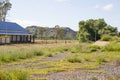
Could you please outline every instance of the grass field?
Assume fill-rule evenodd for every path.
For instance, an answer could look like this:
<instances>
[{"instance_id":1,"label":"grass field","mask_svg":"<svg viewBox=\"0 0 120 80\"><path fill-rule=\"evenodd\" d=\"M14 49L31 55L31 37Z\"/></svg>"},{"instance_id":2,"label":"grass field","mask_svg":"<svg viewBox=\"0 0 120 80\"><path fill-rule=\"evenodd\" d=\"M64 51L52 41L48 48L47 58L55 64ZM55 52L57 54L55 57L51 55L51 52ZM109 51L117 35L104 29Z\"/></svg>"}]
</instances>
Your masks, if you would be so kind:
<instances>
[{"instance_id":1,"label":"grass field","mask_svg":"<svg viewBox=\"0 0 120 80\"><path fill-rule=\"evenodd\" d=\"M38 41L34 44L21 44L5 45L1 45L0 48L0 63L1 67L0 74L4 74L5 75L0 75L0 80L8 80L51 80L54 78L50 78L46 75L50 74L54 74L62 72L74 71L78 70L89 73L96 73L107 74L108 72L104 70L99 69L101 66L111 62L115 62L115 64L111 64L111 66L120 66L120 47L119 43L111 43L105 46L100 47L95 45L92 44L94 43L79 43L76 41L67 41L67 43L64 41L57 41L57 43L52 41L47 41L48 44L44 43L44 44ZM8 74L9 72L9 77L5 78ZM71 80L69 79L62 79L65 80ZM14 73L18 73L18 75L16 74ZM22 79L19 78L22 77Z\"/></svg>"}]
</instances>

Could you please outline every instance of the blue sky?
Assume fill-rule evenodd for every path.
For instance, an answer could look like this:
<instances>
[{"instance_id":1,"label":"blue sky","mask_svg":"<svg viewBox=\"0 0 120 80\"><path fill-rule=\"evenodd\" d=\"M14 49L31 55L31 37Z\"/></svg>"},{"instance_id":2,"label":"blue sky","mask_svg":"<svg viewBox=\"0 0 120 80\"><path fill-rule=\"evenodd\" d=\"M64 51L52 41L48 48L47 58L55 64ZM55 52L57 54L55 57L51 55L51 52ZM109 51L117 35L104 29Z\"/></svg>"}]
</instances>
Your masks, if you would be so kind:
<instances>
[{"instance_id":1,"label":"blue sky","mask_svg":"<svg viewBox=\"0 0 120 80\"><path fill-rule=\"evenodd\" d=\"M120 0L10 0L11 4L12 2L12 7L10 11L8 12L7 19L12 22L16 22L21 25L25 27L27 26L34 25L49 27L53 27L56 25L64 26L65 27L69 27L77 31L78 29L78 22L82 20L93 19L104 18L107 23L111 25L119 28L120 31Z\"/></svg>"}]
</instances>

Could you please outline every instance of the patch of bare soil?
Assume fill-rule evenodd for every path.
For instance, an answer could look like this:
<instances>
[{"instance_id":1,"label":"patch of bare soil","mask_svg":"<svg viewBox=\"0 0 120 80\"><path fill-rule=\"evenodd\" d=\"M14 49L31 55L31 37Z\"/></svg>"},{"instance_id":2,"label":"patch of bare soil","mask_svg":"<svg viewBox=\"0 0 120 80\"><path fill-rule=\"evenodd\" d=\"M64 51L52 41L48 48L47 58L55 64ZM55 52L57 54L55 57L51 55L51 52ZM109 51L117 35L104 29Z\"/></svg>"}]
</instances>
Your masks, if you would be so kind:
<instances>
[{"instance_id":1,"label":"patch of bare soil","mask_svg":"<svg viewBox=\"0 0 120 80\"><path fill-rule=\"evenodd\" d=\"M104 46L110 43L111 42L105 41L97 41L92 45Z\"/></svg>"}]
</instances>

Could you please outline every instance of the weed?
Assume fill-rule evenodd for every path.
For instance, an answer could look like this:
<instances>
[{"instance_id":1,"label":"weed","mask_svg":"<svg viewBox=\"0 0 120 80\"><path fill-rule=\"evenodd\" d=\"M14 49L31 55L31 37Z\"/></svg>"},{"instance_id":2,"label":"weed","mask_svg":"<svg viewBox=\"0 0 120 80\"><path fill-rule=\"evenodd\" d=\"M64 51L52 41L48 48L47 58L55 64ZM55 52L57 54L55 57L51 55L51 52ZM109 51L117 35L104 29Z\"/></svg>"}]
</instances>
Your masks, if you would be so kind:
<instances>
[{"instance_id":1,"label":"weed","mask_svg":"<svg viewBox=\"0 0 120 80\"><path fill-rule=\"evenodd\" d=\"M116 43L112 43L107 45L103 48L103 51L120 51L120 45Z\"/></svg>"},{"instance_id":2,"label":"weed","mask_svg":"<svg viewBox=\"0 0 120 80\"><path fill-rule=\"evenodd\" d=\"M40 56L44 55L44 52L39 50L38 51L34 51L34 53L36 56Z\"/></svg>"},{"instance_id":3,"label":"weed","mask_svg":"<svg viewBox=\"0 0 120 80\"><path fill-rule=\"evenodd\" d=\"M100 63L106 62L105 58L101 57L97 57L96 61L98 62L96 63L102 64Z\"/></svg>"},{"instance_id":4,"label":"weed","mask_svg":"<svg viewBox=\"0 0 120 80\"><path fill-rule=\"evenodd\" d=\"M10 70L4 71L6 70L0 70L0 80L29 80L29 74L25 71L24 71L17 69L13 69L15 70Z\"/></svg>"},{"instance_id":5,"label":"weed","mask_svg":"<svg viewBox=\"0 0 120 80\"><path fill-rule=\"evenodd\" d=\"M50 53L45 56L49 57L53 57L53 54Z\"/></svg>"},{"instance_id":6,"label":"weed","mask_svg":"<svg viewBox=\"0 0 120 80\"><path fill-rule=\"evenodd\" d=\"M93 77L88 80L99 80L95 77Z\"/></svg>"},{"instance_id":7,"label":"weed","mask_svg":"<svg viewBox=\"0 0 120 80\"><path fill-rule=\"evenodd\" d=\"M110 41L112 38L112 36L107 35L103 35L101 39L103 41Z\"/></svg>"},{"instance_id":8,"label":"weed","mask_svg":"<svg viewBox=\"0 0 120 80\"><path fill-rule=\"evenodd\" d=\"M96 45L93 45L89 47L91 51L92 52L96 51L100 49L100 47Z\"/></svg>"},{"instance_id":9,"label":"weed","mask_svg":"<svg viewBox=\"0 0 120 80\"><path fill-rule=\"evenodd\" d=\"M90 58L86 57L83 59L86 61L90 61Z\"/></svg>"},{"instance_id":10,"label":"weed","mask_svg":"<svg viewBox=\"0 0 120 80\"><path fill-rule=\"evenodd\" d=\"M74 58L68 58L67 61L73 63L81 63L81 59L76 57L72 57Z\"/></svg>"}]
</instances>

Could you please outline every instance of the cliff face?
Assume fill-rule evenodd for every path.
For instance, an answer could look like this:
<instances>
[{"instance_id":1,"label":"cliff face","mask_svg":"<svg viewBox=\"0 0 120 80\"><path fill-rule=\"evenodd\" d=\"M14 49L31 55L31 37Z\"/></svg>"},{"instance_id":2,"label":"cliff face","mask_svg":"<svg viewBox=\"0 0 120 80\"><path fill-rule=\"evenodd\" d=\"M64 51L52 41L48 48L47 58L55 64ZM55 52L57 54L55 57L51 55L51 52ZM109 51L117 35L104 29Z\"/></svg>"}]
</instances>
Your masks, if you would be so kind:
<instances>
[{"instance_id":1,"label":"cliff face","mask_svg":"<svg viewBox=\"0 0 120 80\"><path fill-rule=\"evenodd\" d=\"M78 33L73 30L67 27L53 27L55 28L43 27L33 26L29 26L25 29L27 30L34 35L35 35L36 38L41 39L71 39L69 40L74 39L76 39L76 34Z\"/></svg>"}]
</instances>

